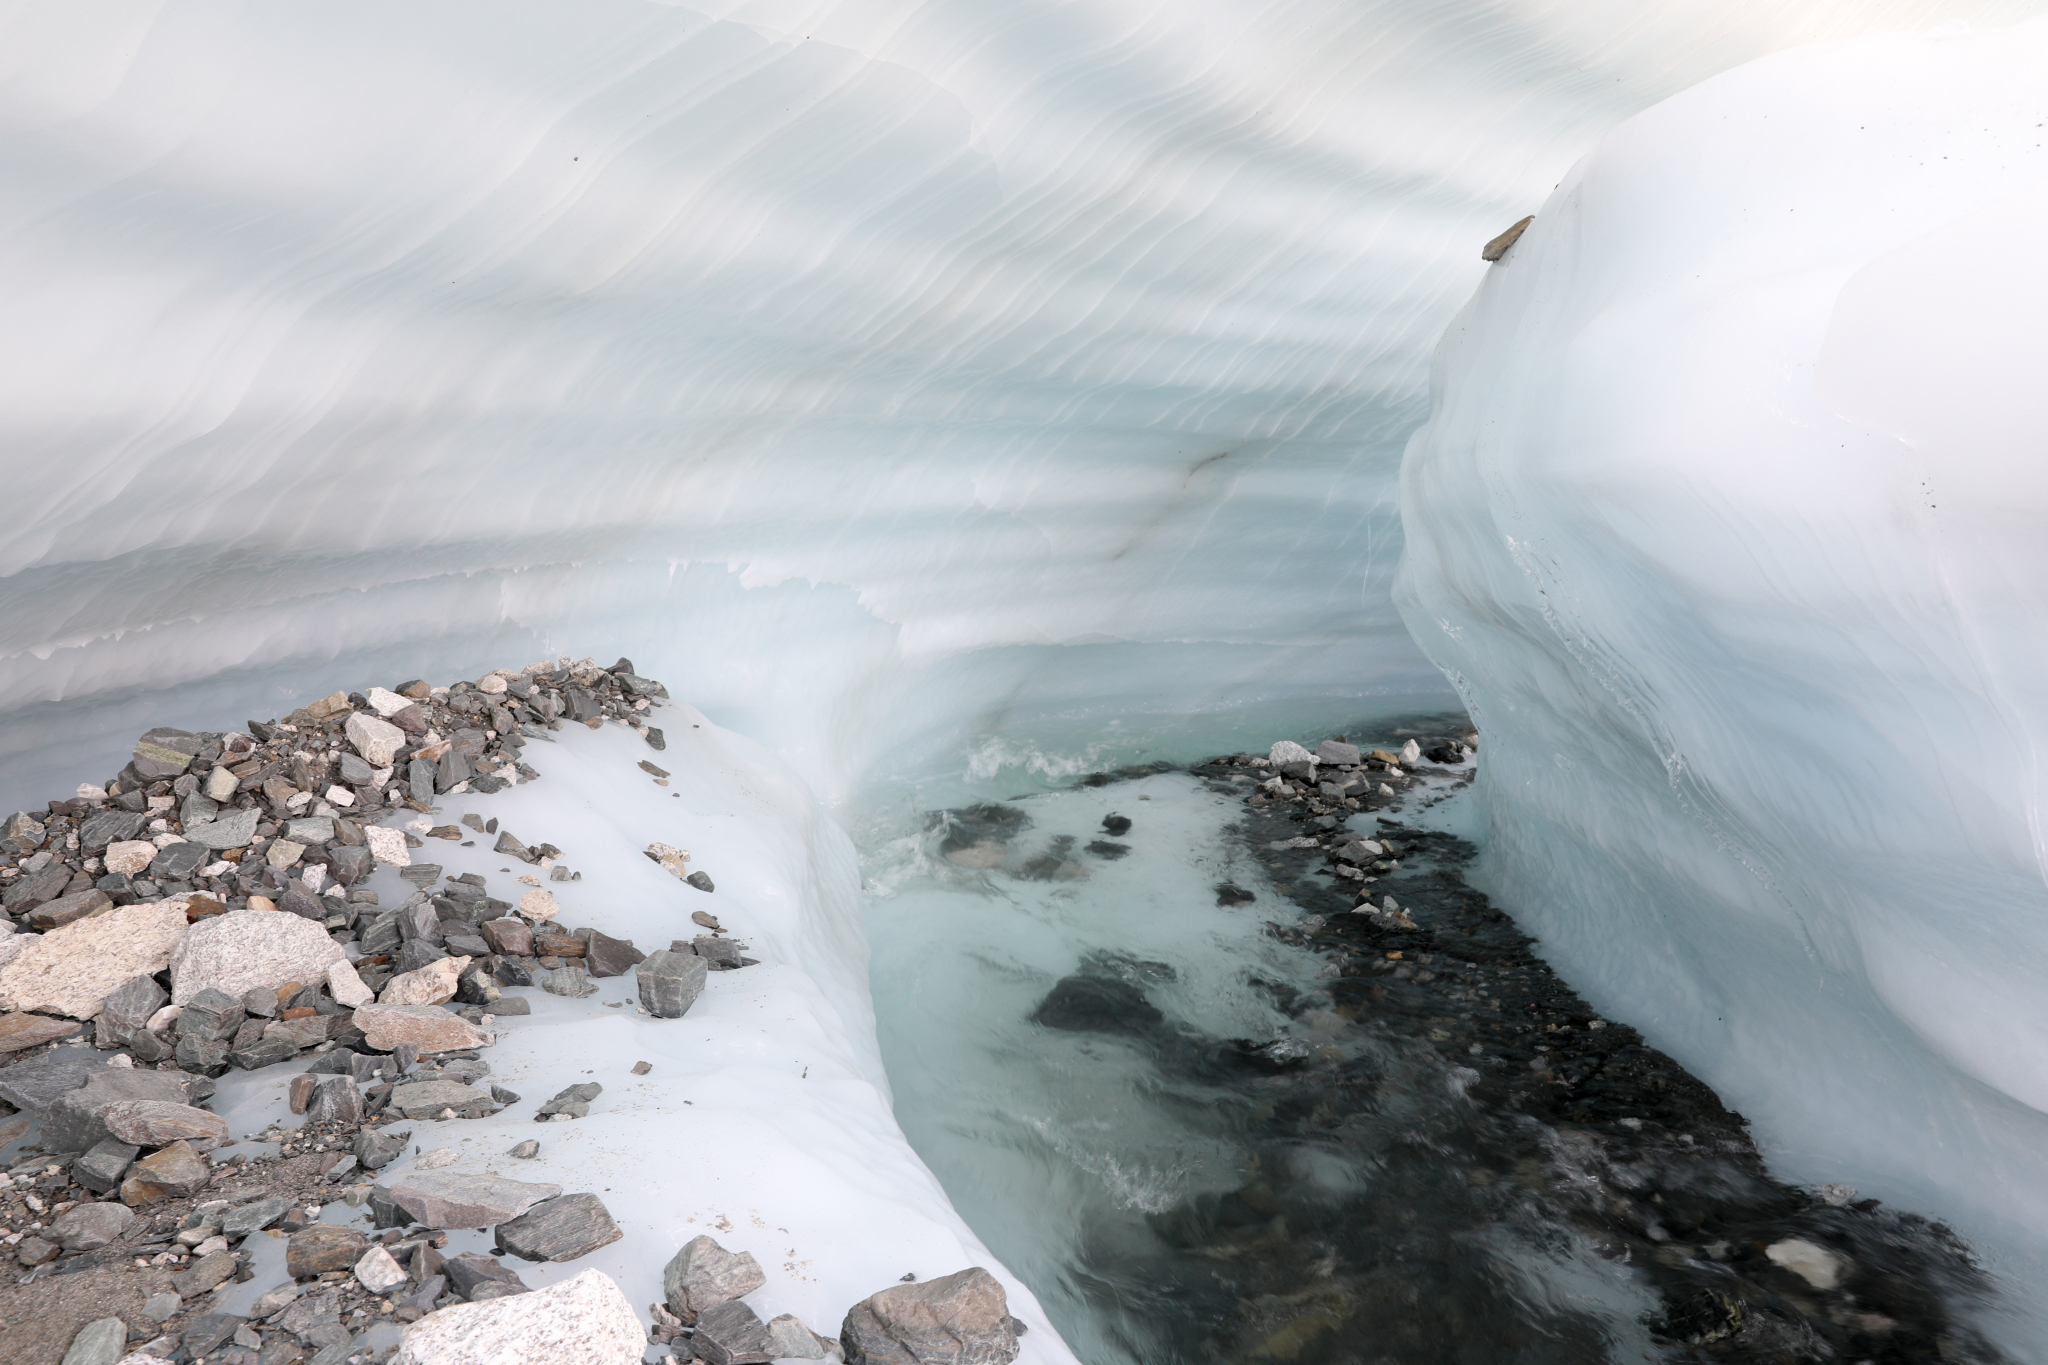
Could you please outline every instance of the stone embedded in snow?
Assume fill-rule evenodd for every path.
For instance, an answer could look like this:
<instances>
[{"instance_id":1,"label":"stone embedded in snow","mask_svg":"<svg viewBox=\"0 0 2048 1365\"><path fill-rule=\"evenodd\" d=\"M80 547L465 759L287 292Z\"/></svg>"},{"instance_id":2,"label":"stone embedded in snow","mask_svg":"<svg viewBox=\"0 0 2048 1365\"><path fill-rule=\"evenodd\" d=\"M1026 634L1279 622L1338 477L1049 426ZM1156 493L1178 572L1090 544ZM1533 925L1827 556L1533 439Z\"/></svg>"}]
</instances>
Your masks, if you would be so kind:
<instances>
[{"instance_id":1,"label":"stone embedded in snow","mask_svg":"<svg viewBox=\"0 0 2048 1365\"><path fill-rule=\"evenodd\" d=\"M82 1026L75 1021L56 1019L47 1016L25 1012L0 1013L0 1056L38 1046L79 1032Z\"/></svg>"},{"instance_id":2,"label":"stone embedded in snow","mask_svg":"<svg viewBox=\"0 0 2048 1365\"><path fill-rule=\"evenodd\" d=\"M704 990L708 969L706 960L692 953L679 953L664 948L651 954L635 968L641 1006L656 1018L682 1018Z\"/></svg>"},{"instance_id":3,"label":"stone embedded in snow","mask_svg":"<svg viewBox=\"0 0 2048 1365\"><path fill-rule=\"evenodd\" d=\"M545 921L553 920L560 914L560 908L551 893L545 890L536 889L526 892L521 898L518 908L519 912L530 919Z\"/></svg>"},{"instance_id":4,"label":"stone embedded in snow","mask_svg":"<svg viewBox=\"0 0 2048 1365\"><path fill-rule=\"evenodd\" d=\"M329 992L337 1004L350 1009L369 1003L376 997L360 976L354 965L344 960L332 964L327 968L326 978Z\"/></svg>"},{"instance_id":5,"label":"stone embedded in snow","mask_svg":"<svg viewBox=\"0 0 2048 1365\"><path fill-rule=\"evenodd\" d=\"M537 984L550 993L570 998L585 998L596 993L598 988L589 978L581 965L572 961L559 968L541 972L536 978Z\"/></svg>"},{"instance_id":6,"label":"stone embedded in snow","mask_svg":"<svg viewBox=\"0 0 2048 1365\"><path fill-rule=\"evenodd\" d=\"M664 1299L669 1309L688 1323L693 1316L730 1300L739 1298L765 1285L765 1275L749 1252L728 1252L708 1235L701 1235L686 1243L669 1262L663 1272Z\"/></svg>"},{"instance_id":7,"label":"stone embedded in snow","mask_svg":"<svg viewBox=\"0 0 2048 1365\"><path fill-rule=\"evenodd\" d=\"M774 1358L773 1339L750 1305L735 1299L710 1308L698 1317L691 1343L699 1358L711 1365L765 1365Z\"/></svg>"},{"instance_id":8,"label":"stone embedded in snow","mask_svg":"<svg viewBox=\"0 0 2048 1365\"><path fill-rule=\"evenodd\" d=\"M1001 1284L984 1269L977 1267L926 1282L895 1286L877 1293L848 1311L840 1336L847 1365L1008 1365L1019 1353L1016 1323L1008 1314L1006 1294Z\"/></svg>"},{"instance_id":9,"label":"stone embedded in snow","mask_svg":"<svg viewBox=\"0 0 2048 1365\"><path fill-rule=\"evenodd\" d=\"M559 1185L515 1181L498 1176L439 1170L420 1171L416 1162L414 1171L390 1184L390 1198L417 1222L434 1229L480 1228L493 1226L517 1217L541 1201L558 1197L562 1191Z\"/></svg>"},{"instance_id":10,"label":"stone embedded in snow","mask_svg":"<svg viewBox=\"0 0 2048 1365\"><path fill-rule=\"evenodd\" d=\"M1835 1289L1843 1278L1848 1263L1840 1255L1805 1239L1791 1237L1765 1247L1765 1255L1772 1262L1796 1274L1815 1289L1826 1291Z\"/></svg>"},{"instance_id":11,"label":"stone embedded in snow","mask_svg":"<svg viewBox=\"0 0 2048 1365\"><path fill-rule=\"evenodd\" d=\"M235 810L214 820L188 826L182 831L187 841L209 849L220 851L246 847L253 841L260 813L255 807Z\"/></svg>"},{"instance_id":12,"label":"stone embedded in snow","mask_svg":"<svg viewBox=\"0 0 2048 1365\"><path fill-rule=\"evenodd\" d=\"M76 1205L55 1219L50 1226L51 1235L69 1252L96 1250L118 1240L136 1219L135 1213L124 1205L111 1202L84 1202Z\"/></svg>"},{"instance_id":13,"label":"stone embedded in snow","mask_svg":"<svg viewBox=\"0 0 2048 1365\"><path fill-rule=\"evenodd\" d=\"M130 1206L151 1203L164 1198L182 1198L195 1194L206 1185L210 1173L204 1160L185 1142L179 1141L137 1161L121 1186L121 1200Z\"/></svg>"},{"instance_id":14,"label":"stone embedded in snow","mask_svg":"<svg viewBox=\"0 0 2048 1365\"><path fill-rule=\"evenodd\" d=\"M143 1148L161 1147L182 1140L226 1139L229 1127L218 1115L195 1106L158 1100L139 1099L111 1102L101 1112L100 1117L110 1137L119 1142Z\"/></svg>"},{"instance_id":15,"label":"stone embedded in snow","mask_svg":"<svg viewBox=\"0 0 2048 1365\"><path fill-rule=\"evenodd\" d=\"M389 1005L438 1005L453 998L462 973L472 960L469 956L440 958L414 971L405 972L391 978L377 998L379 1003Z\"/></svg>"},{"instance_id":16,"label":"stone embedded in snow","mask_svg":"<svg viewBox=\"0 0 2048 1365\"><path fill-rule=\"evenodd\" d=\"M103 863L107 872L135 876L146 870L156 857L158 850L153 842L140 840L111 843L103 855Z\"/></svg>"},{"instance_id":17,"label":"stone embedded in snow","mask_svg":"<svg viewBox=\"0 0 2048 1365\"><path fill-rule=\"evenodd\" d=\"M459 1160L459 1156L453 1148L443 1147L422 1153L414 1160L413 1171L429 1171L455 1164Z\"/></svg>"},{"instance_id":18,"label":"stone embedded in snow","mask_svg":"<svg viewBox=\"0 0 2048 1365\"><path fill-rule=\"evenodd\" d=\"M414 1046L421 1055L478 1048L489 1043L488 1035L459 1017L435 1006L403 1006L373 1004L357 1007L353 1016L354 1026L363 1031L370 1046L381 1051L390 1051L406 1043Z\"/></svg>"},{"instance_id":19,"label":"stone embedded in snow","mask_svg":"<svg viewBox=\"0 0 2048 1365\"><path fill-rule=\"evenodd\" d=\"M366 843L377 863L385 866L403 868L411 866L411 859L403 830L380 826L366 826L363 830Z\"/></svg>"},{"instance_id":20,"label":"stone embedded in snow","mask_svg":"<svg viewBox=\"0 0 2048 1365\"><path fill-rule=\"evenodd\" d=\"M602 978L621 976L645 958L630 941L614 938L595 930L577 931L586 941L585 963L590 976Z\"/></svg>"},{"instance_id":21,"label":"stone embedded in snow","mask_svg":"<svg viewBox=\"0 0 2048 1365\"><path fill-rule=\"evenodd\" d=\"M166 900L123 907L55 929L26 945L0 972L0 1007L56 1013L82 1019L96 1016L109 994L137 975L151 975L164 969L189 931L183 904Z\"/></svg>"},{"instance_id":22,"label":"stone embedded in snow","mask_svg":"<svg viewBox=\"0 0 2048 1365\"><path fill-rule=\"evenodd\" d=\"M599 1198L590 1192L565 1195L538 1203L521 1216L496 1226L496 1249L527 1260L560 1262L576 1259L620 1239L623 1234Z\"/></svg>"},{"instance_id":23,"label":"stone embedded in snow","mask_svg":"<svg viewBox=\"0 0 2048 1365\"><path fill-rule=\"evenodd\" d=\"M493 952L518 956L534 956L534 945L532 928L520 920L508 917L486 921L479 927L484 939Z\"/></svg>"},{"instance_id":24,"label":"stone embedded in snow","mask_svg":"<svg viewBox=\"0 0 2048 1365\"><path fill-rule=\"evenodd\" d=\"M408 1119L429 1119L437 1117L445 1110L453 1110L459 1114L497 1108L490 1092L452 1080L434 1079L399 1085L391 1092L389 1108Z\"/></svg>"},{"instance_id":25,"label":"stone embedded in snow","mask_svg":"<svg viewBox=\"0 0 2048 1365\"><path fill-rule=\"evenodd\" d=\"M382 687L371 687L365 694L366 698L379 717L386 719L414 704L410 699Z\"/></svg>"},{"instance_id":26,"label":"stone embedded in snow","mask_svg":"<svg viewBox=\"0 0 2048 1365\"><path fill-rule=\"evenodd\" d=\"M794 1315L784 1314L766 1323L771 1349L773 1359L820 1359L826 1356L831 1344L820 1337Z\"/></svg>"},{"instance_id":27,"label":"stone embedded in snow","mask_svg":"<svg viewBox=\"0 0 2048 1365\"><path fill-rule=\"evenodd\" d=\"M236 997L255 987L275 988L291 981L305 982L322 980L329 965L344 958L343 949L331 939L320 923L295 915L244 909L204 919L191 926L170 956L174 1003L183 1005L204 989L214 988Z\"/></svg>"},{"instance_id":28,"label":"stone embedded in snow","mask_svg":"<svg viewBox=\"0 0 2048 1365\"><path fill-rule=\"evenodd\" d=\"M657 842L649 845L645 853L678 880L686 879L689 873L690 854L686 851L662 842Z\"/></svg>"},{"instance_id":29,"label":"stone embedded in snow","mask_svg":"<svg viewBox=\"0 0 2048 1365\"><path fill-rule=\"evenodd\" d=\"M373 1243L353 1265L353 1274L357 1281L371 1293L381 1295L405 1282L408 1274L384 1246Z\"/></svg>"},{"instance_id":30,"label":"stone embedded in snow","mask_svg":"<svg viewBox=\"0 0 2048 1365\"><path fill-rule=\"evenodd\" d=\"M549 1287L479 1303L457 1304L430 1314L410 1327L390 1365L502 1365L509 1361L544 1361L551 1365L638 1365L646 1348L646 1337L636 1312L612 1279L593 1268Z\"/></svg>"},{"instance_id":31,"label":"stone embedded in snow","mask_svg":"<svg viewBox=\"0 0 2048 1365\"><path fill-rule=\"evenodd\" d=\"M384 720L359 712L351 713L343 732L365 762L373 768L383 768L391 765L397 752L406 742L406 734L401 728Z\"/></svg>"},{"instance_id":32,"label":"stone embedded in snow","mask_svg":"<svg viewBox=\"0 0 2048 1365\"><path fill-rule=\"evenodd\" d=\"M590 1102L594 1101L603 1091L602 1084L595 1082L585 1082L572 1085L563 1089L536 1111L536 1117L543 1119L556 1114L566 1114L573 1118L581 1118L588 1115Z\"/></svg>"}]
</instances>

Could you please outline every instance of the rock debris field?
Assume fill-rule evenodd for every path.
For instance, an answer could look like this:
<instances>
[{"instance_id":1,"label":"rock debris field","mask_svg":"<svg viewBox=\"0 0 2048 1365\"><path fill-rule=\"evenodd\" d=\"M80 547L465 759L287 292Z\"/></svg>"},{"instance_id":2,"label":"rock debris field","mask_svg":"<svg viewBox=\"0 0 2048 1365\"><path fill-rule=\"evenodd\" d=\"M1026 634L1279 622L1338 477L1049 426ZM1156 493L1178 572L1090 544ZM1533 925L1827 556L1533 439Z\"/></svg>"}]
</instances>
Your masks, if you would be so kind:
<instances>
[{"instance_id":1,"label":"rock debris field","mask_svg":"<svg viewBox=\"0 0 2048 1365\"><path fill-rule=\"evenodd\" d=\"M153 1365L158 1362L462 1365L521 1360L620 1365L644 1359L731 1365L826 1357L885 1365L1008 1365L1023 1333L1000 1281L979 1266L891 1284L848 1308L835 1341L787 1313L764 1320L746 1299L768 1281L755 1257L705 1234L640 1256L667 1256L659 1299L638 1312L614 1279L595 1267L529 1287L520 1266L574 1264L625 1236L600 1191L503 1173L506 1166L538 1165L565 1125L603 1119L608 1090L596 1079L526 1098L496 1080L488 1053L533 1010L526 986L592 1010L624 1009L627 1000L593 1000L606 978L629 978L644 1017L681 1021L704 994L709 975L759 966L718 920L714 881L679 846L652 840L644 851L690 908L687 934L647 949L589 926L565 927L554 888L583 879L552 843L527 843L476 812L442 824L439 803L538 780L524 750L573 726L627 725L657 754L668 746L649 718L668 692L622 659L610 667L560 659L437 688L422 681L329 696L235 734L151 729L118 775L0 823L0 1256L0 1365ZM535 1128L484 1172L451 1133L529 1103ZM238 1133L210 1103L229 1086L260 1087L279 1116L259 1131ZM504 885L430 861L434 847L487 848L519 871ZM379 870L396 870L403 897L370 889ZM667 788L671 775L650 757L642 779Z\"/></svg>"}]
</instances>

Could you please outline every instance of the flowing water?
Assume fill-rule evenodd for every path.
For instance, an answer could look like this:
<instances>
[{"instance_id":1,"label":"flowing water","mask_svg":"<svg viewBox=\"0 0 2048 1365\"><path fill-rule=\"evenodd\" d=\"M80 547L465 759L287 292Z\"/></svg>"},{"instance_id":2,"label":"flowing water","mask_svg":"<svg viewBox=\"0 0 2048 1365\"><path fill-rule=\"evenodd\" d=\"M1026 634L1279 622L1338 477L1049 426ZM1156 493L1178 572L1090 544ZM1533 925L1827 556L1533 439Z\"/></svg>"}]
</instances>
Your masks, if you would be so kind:
<instances>
[{"instance_id":1,"label":"flowing water","mask_svg":"<svg viewBox=\"0 0 2048 1365\"><path fill-rule=\"evenodd\" d=\"M865 841L873 990L900 1123L968 1221L1037 1294L1088 1365L1196 1361L1414 1363L1996 1359L1953 1313L1982 1293L1969 1261L1938 1226L1771 1182L1735 1114L1629 1030L1595 1019L1457 871L1473 850L1451 834L1468 768L1362 803L1246 799L1271 774L1237 761L1178 771L1137 771L1008 800L902 812ZM1357 887L1320 848L1356 835L1397 840L1372 889L1401 896L1393 917L1350 914ZM1827 1250L1846 1271L1826 1293L1765 1252L1793 1240Z\"/></svg>"}]
</instances>

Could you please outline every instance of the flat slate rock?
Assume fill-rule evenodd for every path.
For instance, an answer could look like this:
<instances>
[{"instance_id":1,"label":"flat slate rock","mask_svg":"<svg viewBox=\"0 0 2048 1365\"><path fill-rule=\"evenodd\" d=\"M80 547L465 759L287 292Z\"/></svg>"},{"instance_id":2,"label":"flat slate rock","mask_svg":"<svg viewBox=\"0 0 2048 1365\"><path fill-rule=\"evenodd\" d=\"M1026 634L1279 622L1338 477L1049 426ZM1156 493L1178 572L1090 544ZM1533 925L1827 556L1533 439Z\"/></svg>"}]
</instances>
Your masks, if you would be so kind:
<instances>
[{"instance_id":1,"label":"flat slate rock","mask_svg":"<svg viewBox=\"0 0 2048 1365\"><path fill-rule=\"evenodd\" d=\"M624 1235L595 1193L577 1193L541 1202L519 1217L499 1225L496 1230L497 1250L526 1260L563 1262L576 1259L620 1239Z\"/></svg>"},{"instance_id":2,"label":"flat slate rock","mask_svg":"<svg viewBox=\"0 0 2048 1365\"><path fill-rule=\"evenodd\" d=\"M107 1069L107 1055L86 1047L62 1047L34 1058L26 1059L0 1070L0 1099L18 1109L36 1112L63 1093L77 1088L90 1077Z\"/></svg>"},{"instance_id":3,"label":"flat slate rock","mask_svg":"<svg viewBox=\"0 0 2048 1365\"><path fill-rule=\"evenodd\" d=\"M391 1183L391 1199L417 1222L434 1229L491 1227L518 1217L542 1201L554 1199L562 1193L559 1185L517 1181L493 1175L465 1173L442 1169L413 1172Z\"/></svg>"}]
</instances>

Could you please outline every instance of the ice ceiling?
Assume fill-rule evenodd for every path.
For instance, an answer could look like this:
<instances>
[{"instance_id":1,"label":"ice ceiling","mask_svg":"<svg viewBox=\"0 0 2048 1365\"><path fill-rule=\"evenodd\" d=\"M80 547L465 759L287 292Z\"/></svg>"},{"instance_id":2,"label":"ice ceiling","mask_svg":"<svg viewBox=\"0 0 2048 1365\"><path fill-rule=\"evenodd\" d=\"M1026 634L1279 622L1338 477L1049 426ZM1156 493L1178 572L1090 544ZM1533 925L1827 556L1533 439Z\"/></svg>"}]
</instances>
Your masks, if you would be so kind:
<instances>
[{"instance_id":1,"label":"ice ceiling","mask_svg":"<svg viewBox=\"0 0 2048 1365\"><path fill-rule=\"evenodd\" d=\"M1448 696L1392 610L1398 451L1423 414L1429 349L1482 270L1477 245L1532 208L1609 125L1698 79L1785 44L1887 27L2017 19L2038 4L1242 3L280 4L9 4L0 14L0 416L9 533L0 546L0 755L11 800L103 775L146 723L231 724L339 685L482 669L552 651L628 653L709 711L801 760L822 792L971 751L985 767L1051 753L1358 714L1362 697Z\"/></svg>"}]
</instances>

